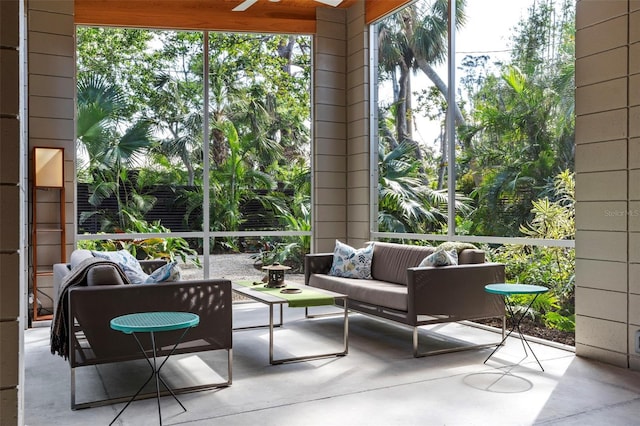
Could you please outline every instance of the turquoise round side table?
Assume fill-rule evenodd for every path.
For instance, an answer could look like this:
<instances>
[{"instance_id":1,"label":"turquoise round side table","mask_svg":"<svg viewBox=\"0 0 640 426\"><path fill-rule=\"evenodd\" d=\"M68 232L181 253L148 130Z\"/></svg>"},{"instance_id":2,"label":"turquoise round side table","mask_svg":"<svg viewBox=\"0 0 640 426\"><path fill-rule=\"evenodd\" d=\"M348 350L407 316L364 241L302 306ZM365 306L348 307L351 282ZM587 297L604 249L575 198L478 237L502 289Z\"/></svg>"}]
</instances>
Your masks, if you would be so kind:
<instances>
[{"instance_id":1,"label":"turquoise round side table","mask_svg":"<svg viewBox=\"0 0 640 426\"><path fill-rule=\"evenodd\" d=\"M513 324L510 330L501 342L485 360L485 364L497 350L503 346L507 338L512 334L516 329L522 342L525 353L528 357L527 348L528 347L543 372L544 369L522 332L520 326L521 322L539 295L548 292L547 287L537 285L521 284L498 283L496 284L490 284L485 286L485 291L489 293L503 296L506 309L512 318ZM531 301L526 308L521 313L519 317L515 314L513 307L509 302L509 296L514 295L523 295L525 294L534 295Z\"/></svg>"},{"instance_id":2,"label":"turquoise round side table","mask_svg":"<svg viewBox=\"0 0 640 426\"><path fill-rule=\"evenodd\" d=\"M114 330L128 334L132 334L149 365L152 371L150 376L140 388L120 411L110 424L111 426L155 376L158 411L160 426L162 422L160 400L160 381L185 412L186 410L173 391L161 377L160 370L174 352L190 328L197 326L200 320L197 314L186 312L146 312L123 315L110 320L110 327ZM158 367L157 361L157 350L154 333L185 329L170 352ZM152 358L150 358L138 338L137 333L149 333L152 345Z\"/></svg>"}]
</instances>

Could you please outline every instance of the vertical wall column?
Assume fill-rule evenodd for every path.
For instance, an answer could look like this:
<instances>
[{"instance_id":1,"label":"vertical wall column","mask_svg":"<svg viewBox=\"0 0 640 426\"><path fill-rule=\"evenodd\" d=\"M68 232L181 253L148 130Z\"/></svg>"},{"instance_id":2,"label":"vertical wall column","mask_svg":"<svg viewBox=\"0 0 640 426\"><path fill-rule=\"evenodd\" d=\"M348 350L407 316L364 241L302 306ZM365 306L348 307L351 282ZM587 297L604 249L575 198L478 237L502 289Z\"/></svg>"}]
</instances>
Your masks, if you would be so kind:
<instances>
[{"instance_id":1,"label":"vertical wall column","mask_svg":"<svg viewBox=\"0 0 640 426\"><path fill-rule=\"evenodd\" d=\"M629 317L628 334L630 346L629 353L629 364L632 369L640 371L640 353L636 350L640 343L640 313L640 0L631 0L630 4L629 23L629 148L629 209L632 214L629 218L630 246L629 281Z\"/></svg>"},{"instance_id":2,"label":"vertical wall column","mask_svg":"<svg viewBox=\"0 0 640 426\"><path fill-rule=\"evenodd\" d=\"M0 246L0 418L3 425L20 424L19 406L22 399L19 386L21 365L20 356L21 339L20 308L21 266L24 240L21 234L21 192L24 188L20 188L22 159L20 121L21 115L20 90L21 75L20 39L21 29L20 0L1 0L0 6Z\"/></svg>"},{"instance_id":3,"label":"vertical wall column","mask_svg":"<svg viewBox=\"0 0 640 426\"><path fill-rule=\"evenodd\" d=\"M369 94L369 37L368 28L365 22L365 2L358 2L347 10L347 74L346 78L347 130L347 233L348 243L355 247L361 247L365 242L370 240L369 212L371 207L369 198L370 172L370 156L369 113L370 109Z\"/></svg>"},{"instance_id":4,"label":"vertical wall column","mask_svg":"<svg viewBox=\"0 0 640 426\"><path fill-rule=\"evenodd\" d=\"M28 17L28 60L29 110L28 123L29 157L31 157L33 147L63 147L65 154L65 212L67 233L66 252L70 254L73 241L74 201L75 115L75 43L74 4L73 0L29 0L27 9ZM41 269L50 269L54 263L60 262L60 243L59 235L55 233L42 233L38 237L38 262ZM59 224L59 191L44 191L38 197L38 223ZM44 308L50 311L54 299L52 277L43 276L38 278L38 299ZM32 272L35 265L31 265Z\"/></svg>"},{"instance_id":5,"label":"vertical wall column","mask_svg":"<svg viewBox=\"0 0 640 426\"><path fill-rule=\"evenodd\" d=\"M346 32L346 12L341 8L317 8L317 28L314 40L313 61L313 87L312 92L313 124L312 157L314 175L313 180L313 218L314 244L312 252L332 252L337 238L346 242L347 232L347 122L346 99Z\"/></svg>"},{"instance_id":6,"label":"vertical wall column","mask_svg":"<svg viewBox=\"0 0 640 426\"><path fill-rule=\"evenodd\" d=\"M640 92L638 44L640 40L640 2L632 0L618 1L582 0L577 2L576 17L576 226L576 354L624 367L638 368L638 354L635 354L632 335L640 328L640 283L640 146Z\"/></svg>"}]
</instances>

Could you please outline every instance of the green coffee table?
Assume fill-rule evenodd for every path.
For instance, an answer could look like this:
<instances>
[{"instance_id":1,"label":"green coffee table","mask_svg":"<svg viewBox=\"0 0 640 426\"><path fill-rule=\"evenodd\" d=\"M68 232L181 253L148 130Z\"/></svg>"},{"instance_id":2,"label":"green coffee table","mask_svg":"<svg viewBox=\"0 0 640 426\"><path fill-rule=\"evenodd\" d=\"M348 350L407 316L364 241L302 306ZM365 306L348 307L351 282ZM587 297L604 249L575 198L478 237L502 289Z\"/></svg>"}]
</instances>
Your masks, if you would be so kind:
<instances>
[{"instance_id":1,"label":"green coffee table","mask_svg":"<svg viewBox=\"0 0 640 426\"><path fill-rule=\"evenodd\" d=\"M523 284L518 284L499 283L495 284L490 284L485 286L485 291L492 294L496 294L504 296L504 300L505 306L511 317L514 324L501 342L485 360L485 364L497 350L504 345L507 338L512 334L514 330L517 330L522 343L525 353L528 357L527 348L528 347L543 372L544 369L521 330L520 325L521 322L539 295L547 292L548 288L543 286ZM509 302L509 295L530 294L535 295L524 311L522 311L519 317L515 314L513 307Z\"/></svg>"},{"instance_id":2,"label":"green coffee table","mask_svg":"<svg viewBox=\"0 0 640 426\"><path fill-rule=\"evenodd\" d=\"M152 371L150 376L140 388L120 411L110 424L111 426L155 376L158 411L160 425L162 425L162 420L160 402L160 381L185 412L185 407L178 399L173 391L161 377L160 370L174 352L190 328L197 326L200 320L197 314L186 312L145 312L124 315L114 318L110 322L110 327L114 330L133 335L137 343ZM159 332L178 330L184 330L170 352L158 367L157 363L157 350L154 333ZM137 333L149 333L152 346L152 359L148 356L146 351L138 338Z\"/></svg>"}]
</instances>

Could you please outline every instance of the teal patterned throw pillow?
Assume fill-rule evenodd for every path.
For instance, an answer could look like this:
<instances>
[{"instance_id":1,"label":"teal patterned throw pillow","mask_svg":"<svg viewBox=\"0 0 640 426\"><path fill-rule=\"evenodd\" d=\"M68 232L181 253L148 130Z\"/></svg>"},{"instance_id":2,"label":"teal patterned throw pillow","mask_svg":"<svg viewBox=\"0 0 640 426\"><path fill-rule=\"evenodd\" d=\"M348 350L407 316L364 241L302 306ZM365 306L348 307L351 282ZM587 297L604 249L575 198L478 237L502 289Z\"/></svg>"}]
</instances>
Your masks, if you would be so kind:
<instances>
[{"instance_id":1,"label":"teal patterned throw pillow","mask_svg":"<svg viewBox=\"0 0 640 426\"><path fill-rule=\"evenodd\" d=\"M150 283L170 282L175 281L180 281L181 275L181 271L179 267L176 262L170 262L157 269L150 274L144 282L145 284Z\"/></svg>"},{"instance_id":2,"label":"teal patterned throw pillow","mask_svg":"<svg viewBox=\"0 0 640 426\"><path fill-rule=\"evenodd\" d=\"M367 279L372 279L371 272L371 267L373 255L373 242L363 249L356 249L337 240L334 251L332 267L329 272L329 275L348 278Z\"/></svg>"},{"instance_id":3,"label":"teal patterned throw pillow","mask_svg":"<svg viewBox=\"0 0 640 426\"><path fill-rule=\"evenodd\" d=\"M93 256L112 261L120 266L132 284L144 283L148 276L142 269L137 259L126 250L123 249L118 251L92 251Z\"/></svg>"}]
</instances>

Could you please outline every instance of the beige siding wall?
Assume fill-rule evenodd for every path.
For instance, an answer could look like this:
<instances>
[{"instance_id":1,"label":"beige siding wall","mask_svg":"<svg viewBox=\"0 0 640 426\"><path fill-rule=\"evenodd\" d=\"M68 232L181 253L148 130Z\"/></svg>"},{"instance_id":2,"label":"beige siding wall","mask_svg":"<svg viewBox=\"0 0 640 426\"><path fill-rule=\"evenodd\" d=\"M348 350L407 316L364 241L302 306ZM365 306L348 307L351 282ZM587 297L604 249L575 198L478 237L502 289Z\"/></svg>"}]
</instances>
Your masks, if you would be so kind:
<instances>
[{"instance_id":1,"label":"beige siding wall","mask_svg":"<svg viewBox=\"0 0 640 426\"><path fill-rule=\"evenodd\" d=\"M22 152L20 145L20 75L22 71L20 53L20 5L19 0L0 1L0 90L0 207L0 277L0 357L0 419L3 425L12 425L19 424L19 408L20 393L19 386L21 365L19 360L20 336L20 314L21 254L23 239L20 232L21 222L21 193L20 195Z\"/></svg>"},{"instance_id":2,"label":"beige siding wall","mask_svg":"<svg viewBox=\"0 0 640 426\"><path fill-rule=\"evenodd\" d=\"M576 222L576 354L626 367L639 368L638 356L633 349L633 336L640 327L640 311L632 306L640 302L639 285L635 283L640 262L640 151L637 147L640 137L640 131L634 123L634 110L640 108L638 76L640 72L639 50L640 38L634 28L640 28L639 1L616 1L582 0L577 2L576 25Z\"/></svg>"},{"instance_id":3,"label":"beige siding wall","mask_svg":"<svg viewBox=\"0 0 640 426\"><path fill-rule=\"evenodd\" d=\"M348 128L346 99L347 69L347 41L346 12L340 9L326 8L317 8L317 29L314 41L313 74L314 82L312 97L314 122L313 133L313 217L314 243L311 251L320 252L333 251L336 239L347 241L348 192L347 187L348 172L347 157L347 140Z\"/></svg>"},{"instance_id":4,"label":"beige siding wall","mask_svg":"<svg viewBox=\"0 0 640 426\"><path fill-rule=\"evenodd\" d=\"M318 8L318 20L314 48L314 77L313 100L314 124L313 155L314 177L314 252L332 251L337 239L359 248L369 238L369 135L368 32L364 22L364 5L359 3L347 10L327 8Z\"/></svg>"},{"instance_id":5,"label":"beige siding wall","mask_svg":"<svg viewBox=\"0 0 640 426\"><path fill-rule=\"evenodd\" d=\"M66 246L69 254L73 238L73 212L75 139L74 115L75 73L75 28L73 18L73 1L30 0L27 7L28 25L27 33L28 41L28 123L29 157L31 157L33 147L60 147L65 149L65 175L66 207L65 211L67 226ZM53 263L59 263L61 254L59 233L39 233L37 257L39 269L50 269ZM38 191L38 222L40 226L58 228L59 218L58 191ZM40 295L39 300L46 309L52 307L52 276L39 276L38 281L38 292L44 291L46 295Z\"/></svg>"}]
</instances>

